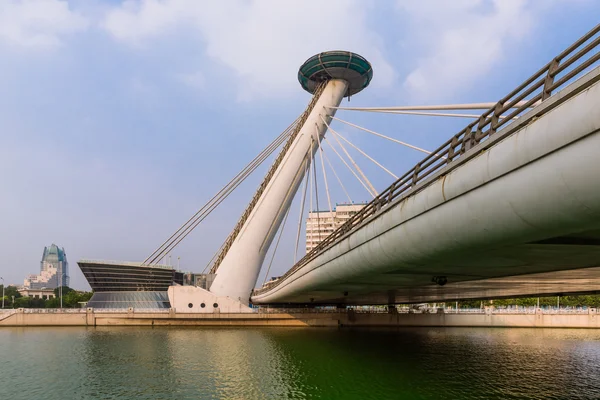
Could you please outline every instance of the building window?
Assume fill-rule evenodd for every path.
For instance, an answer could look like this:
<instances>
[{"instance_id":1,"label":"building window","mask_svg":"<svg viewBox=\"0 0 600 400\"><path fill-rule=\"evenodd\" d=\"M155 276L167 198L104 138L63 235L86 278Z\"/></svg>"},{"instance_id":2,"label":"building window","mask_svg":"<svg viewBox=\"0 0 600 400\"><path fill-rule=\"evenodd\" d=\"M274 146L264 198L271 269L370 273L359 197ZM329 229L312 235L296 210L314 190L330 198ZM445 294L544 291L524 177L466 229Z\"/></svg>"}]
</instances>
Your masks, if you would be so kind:
<instances>
[{"instance_id":1,"label":"building window","mask_svg":"<svg viewBox=\"0 0 600 400\"><path fill-rule=\"evenodd\" d=\"M205 303L201 303L200 307L201 305L201 308L205 308Z\"/></svg>"},{"instance_id":2,"label":"building window","mask_svg":"<svg viewBox=\"0 0 600 400\"><path fill-rule=\"evenodd\" d=\"M218 308L218 303L214 303L213 306L214 308Z\"/></svg>"},{"instance_id":3,"label":"building window","mask_svg":"<svg viewBox=\"0 0 600 400\"><path fill-rule=\"evenodd\" d=\"M189 303L188 306L189 308L193 308L193 304L191 303Z\"/></svg>"}]
</instances>

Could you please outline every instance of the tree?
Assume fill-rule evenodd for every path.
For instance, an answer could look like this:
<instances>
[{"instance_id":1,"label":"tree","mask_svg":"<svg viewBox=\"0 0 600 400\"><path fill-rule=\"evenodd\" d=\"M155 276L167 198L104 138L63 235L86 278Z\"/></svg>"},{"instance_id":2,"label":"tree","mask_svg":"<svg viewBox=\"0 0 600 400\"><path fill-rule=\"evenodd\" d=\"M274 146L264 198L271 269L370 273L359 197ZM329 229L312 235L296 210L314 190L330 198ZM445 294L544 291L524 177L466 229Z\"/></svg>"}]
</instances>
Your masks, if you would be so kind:
<instances>
[{"instance_id":1,"label":"tree","mask_svg":"<svg viewBox=\"0 0 600 400\"><path fill-rule=\"evenodd\" d=\"M57 298L51 298L46 301L45 306L47 308L59 308L60 306L60 300Z\"/></svg>"},{"instance_id":2,"label":"tree","mask_svg":"<svg viewBox=\"0 0 600 400\"><path fill-rule=\"evenodd\" d=\"M69 293L75 290L67 286L62 286L62 294L63 298ZM54 289L54 293L56 297L59 297L60 295L60 291L61 287L58 287Z\"/></svg>"},{"instance_id":3,"label":"tree","mask_svg":"<svg viewBox=\"0 0 600 400\"><path fill-rule=\"evenodd\" d=\"M6 286L4 290L5 298L11 299L13 295L16 299L22 297L22 295L18 292L17 287L13 286ZM0 285L0 295L2 292L2 286L4 285Z\"/></svg>"},{"instance_id":4,"label":"tree","mask_svg":"<svg viewBox=\"0 0 600 400\"><path fill-rule=\"evenodd\" d=\"M23 296L18 292L17 287L13 286L6 286L4 289L4 298L5 308L8 307L12 308L12 297L14 296L15 300ZM3 285L0 285L0 295L2 294L2 289ZM1 304L2 299L0 296L0 302Z\"/></svg>"},{"instance_id":5,"label":"tree","mask_svg":"<svg viewBox=\"0 0 600 400\"><path fill-rule=\"evenodd\" d=\"M29 308L31 303L31 298L29 297L24 297L16 298L15 296L14 307L15 308Z\"/></svg>"},{"instance_id":6,"label":"tree","mask_svg":"<svg viewBox=\"0 0 600 400\"><path fill-rule=\"evenodd\" d=\"M67 286L63 286L62 291L62 308L76 308L80 307L80 302L87 302L91 297L93 293L87 292L77 291ZM56 298L50 299L45 303L46 308L59 308L61 303L60 300L60 288L56 288L55 291Z\"/></svg>"}]
</instances>

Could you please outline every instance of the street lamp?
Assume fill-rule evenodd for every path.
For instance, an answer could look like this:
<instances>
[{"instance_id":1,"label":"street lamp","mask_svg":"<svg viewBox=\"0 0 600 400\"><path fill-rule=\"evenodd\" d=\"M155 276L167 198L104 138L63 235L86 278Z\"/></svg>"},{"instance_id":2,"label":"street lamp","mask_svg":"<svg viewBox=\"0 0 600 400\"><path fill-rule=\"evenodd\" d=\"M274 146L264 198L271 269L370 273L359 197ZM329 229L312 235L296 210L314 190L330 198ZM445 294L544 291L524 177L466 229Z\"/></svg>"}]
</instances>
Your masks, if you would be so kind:
<instances>
[{"instance_id":1,"label":"street lamp","mask_svg":"<svg viewBox=\"0 0 600 400\"><path fill-rule=\"evenodd\" d=\"M4 309L4 302L5 290L5 286L3 277L0 277L0 280L2 280L2 309Z\"/></svg>"},{"instance_id":2,"label":"street lamp","mask_svg":"<svg viewBox=\"0 0 600 400\"><path fill-rule=\"evenodd\" d=\"M64 278L66 274L63 272L61 276L60 286L59 286L60 304L60 309L64 308L63 307L63 290Z\"/></svg>"}]
</instances>

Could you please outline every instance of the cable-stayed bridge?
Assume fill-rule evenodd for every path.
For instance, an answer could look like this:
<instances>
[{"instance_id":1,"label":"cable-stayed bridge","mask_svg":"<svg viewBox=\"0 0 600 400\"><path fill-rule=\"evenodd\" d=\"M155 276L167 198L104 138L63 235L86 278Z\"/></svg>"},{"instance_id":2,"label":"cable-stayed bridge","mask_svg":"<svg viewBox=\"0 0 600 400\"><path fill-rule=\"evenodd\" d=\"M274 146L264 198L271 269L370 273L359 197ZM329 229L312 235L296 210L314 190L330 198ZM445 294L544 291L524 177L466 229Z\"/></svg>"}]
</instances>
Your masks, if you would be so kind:
<instances>
[{"instance_id":1,"label":"cable-stayed bridge","mask_svg":"<svg viewBox=\"0 0 600 400\"><path fill-rule=\"evenodd\" d=\"M383 304L598 290L591 284L569 282L569 270L594 271L581 269L600 266L600 180L598 156L600 152L600 50L600 26L596 27L499 101L487 104L399 107L339 107L341 100L366 88L374 75L369 61L351 52L325 52L308 59L299 70L300 84L314 96L304 112L197 213L142 263L151 266L165 257L251 173L277 149L281 149L244 213L209 265L214 280L208 289L170 288L169 296L176 305L202 297L202 304L225 299L245 304L250 297L254 304ZM337 155L374 199L318 244L278 279L253 291L272 242L276 249L294 197L301 196L296 241L297 254L305 206L315 198L332 210L326 170L332 156ZM341 119L335 113L367 112L475 119L436 150L429 151ZM337 131L333 123L361 130L427 155L406 173L396 175ZM350 153L351 148L392 176L390 187L378 192ZM317 158L326 187L317 188ZM323 150L324 142L334 151L327 156ZM334 168L329 169L344 188ZM455 110L480 110L474 114Z\"/></svg>"}]
</instances>

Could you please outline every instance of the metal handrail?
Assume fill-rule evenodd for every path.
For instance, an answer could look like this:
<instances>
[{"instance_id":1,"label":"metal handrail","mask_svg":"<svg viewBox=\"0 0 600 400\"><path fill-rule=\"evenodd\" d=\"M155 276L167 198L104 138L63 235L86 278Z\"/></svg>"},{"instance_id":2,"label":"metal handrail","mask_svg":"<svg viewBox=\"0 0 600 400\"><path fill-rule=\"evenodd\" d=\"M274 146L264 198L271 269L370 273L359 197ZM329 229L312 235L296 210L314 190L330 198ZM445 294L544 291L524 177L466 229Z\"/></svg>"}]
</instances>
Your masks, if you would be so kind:
<instances>
[{"instance_id":1,"label":"metal handrail","mask_svg":"<svg viewBox=\"0 0 600 400\"><path fill-rule=\"evenodd\" d=\"M444 168L449 172L463 163L455 161L463 157L467 151L475 147L482 149L489 138L496 134L499 128L510 123L515 129L506 129L501 138L509 136L533 119L541 116L555 107L547 107L526 119L520 118L513 120L528 111L531 107L549 99L556 90L563 87L574 78L584 76L583 72L595 65L600 59L600 52L598 48L600 44L600 23L566 49L506 96L497 102L495 106L482 113L478 120L474 121L427 156L378 195L361 210L321 242L301 259L276 282L268 287L254 290L252 295L255 296L272 290L283 283L286 278L336 244L351 231L358 227L367 219L380 212L385 206L419 192L434 182L434 180L424 181ZM514 108L513 112L500 118L503 113ZM533 95L525 103L519 103L524 99ZM588 81L588 86L597 81ZM561 73L565 74L555 81ZM586 54L591 56L585 59Z\"/></svg>"}]
</instances>

